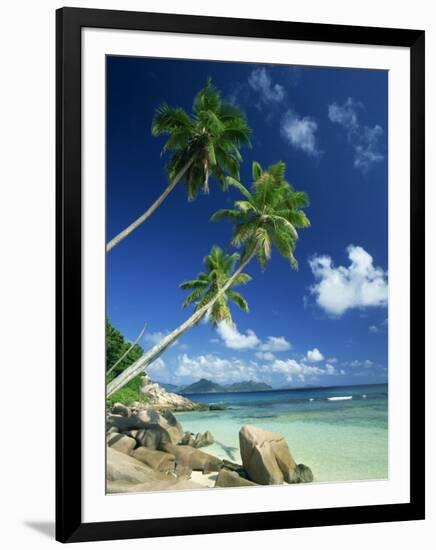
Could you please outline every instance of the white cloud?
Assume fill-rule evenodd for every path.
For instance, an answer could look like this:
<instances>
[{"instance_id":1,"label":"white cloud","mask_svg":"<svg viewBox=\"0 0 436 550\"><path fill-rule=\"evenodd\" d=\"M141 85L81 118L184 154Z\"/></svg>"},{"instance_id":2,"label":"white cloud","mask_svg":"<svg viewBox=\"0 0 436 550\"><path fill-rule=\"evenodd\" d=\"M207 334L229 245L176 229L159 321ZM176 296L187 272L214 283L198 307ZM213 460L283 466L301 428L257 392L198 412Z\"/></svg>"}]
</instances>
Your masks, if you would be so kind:
<instances>
[{"instance_id":1,"label":"white cloud","mask_svg":"<svg viewBox=\"0 0 436 550\"><path fill-rule=\"evenodd\" d=\"M307 354L306 355L306 359L310 362L319 362L323 360L324 358L323 354L321 353L319 349L315 347L313 350L308 350Z\"/></svg>"},{"instance_id":2,"label":"white cloud","mask_svg":"<svg viewBox=\"0 0 436 550\"><path fill-rule=\"evenodd\" d=\"M373 361L367 359L362 361L358 360L354 360L350 363L348 364L353 368L367 368L365 369L373 368L375 365Z\"/></svg>"},{"instance_id":3,"label":"white cloud","mask_svg":"<svg viewBox=\"0 0 436 550\"><path fill-rule=\"evenodd\" d=\"M370 325L368 330L369 330L370 333L375 334L379 333L380 331L380 329L375 325Z\"/></svg>"},{"instance_id":4,"label":"white cloud","mask_svg":"<svg viewBox=\"0 0 436 550\"><path fill-rule=\"evenodd\" d=\"M336 375L337 371L332 365L328 365L324 368L307 365L303 363L300 363L293 359L288 359L286 360L276 360L270 367L273 372L283 374L287 381L291 382L296 380L300 382L304 382L308 379L318 378L321 376L326 376Z\"/></svg>"},{"instance_id":5,"label":"white cloud","mask_svg":"<svg viewBox=\"0 0 436 550\"><path fill-rule=\"evenodd\" d=\"M336 369L330 364L326 364L325 370L327 375L336 375L337 373Z\"/></svg>"},{"instance_id":6,"label":"white cloud","mask_svg":"<svg viewBox=\"0 0 436 550\"><path fill-rule=\"evenodd\" d=\"M266 104L279 103L284 100L286 93L284 87L278 83L273 84L270 75L265 68L257 68L252 71L249 77L248 82L251 89L258 93L261 101Z\"/></svg>"},{"instance_id":7,"label":"white cloud","mask_svg":"<svg viewBox=\"0 0 436 550\"><path fill-rule=\"evenodd\" d=\"M311 291L316 297L317 304L329 314L339 317L349 309L382 306L387 305L388 294L387 274L379 267L374 267L372 256L360 246L350 245L347 250L350 263L348 267L341 266L335 267L330 256L314 256L309 262L313 274L317 282L311 287Z\"/></svg>"},{"instance_id":8,"label":"white cloud","mask_svg":"<svg viewBox=\"0 0 436 550\"><path fill-rule=\"evenodd\" d=\"M255 353L255 356L259 359L269 361L271 361L275 359L275 355L272 353L268 351L264 352L263 351L259 351Z\"/></svg>"},{"instance_id":9,"label":"white cloud","mask_svg":"<svg viewBox=\"0 0 436 550\"><path fill-rule=\"evenodd\" d=\"M161 332L163 331L156 331L158 332L150 333L146 333L143 338L145 342L150 343L148 344L154 345L158 343L165 337L169 334L169 331ZM177 340L171 345L173 346L177 345L178 341Z\"/></svg>"},{"instance_id":10,"label":"white cloud","mask_svg":"<svg viewBox=\"0 0 436 550\"><path fill-rule=\"evenodd\" d=\"M230 325L225 322L218 323L217 332L225 347L236 350L243 350L254 349L258 350L255 356L261 359L271 360L273 352L283 352L291 349L291 344L282 336L269 336L263 343L252 329L247 329L244 334L239 331L236 325ZM213 339L214 344L217 341Z\"/></svg>"},{"instance_id":11,"label":"white cloud","mask_svg":"<svg viewBox=\"0 0 436 550\"><path fill-rule=\"evenodd\" d=\"M231 326L224 321L218 324L217 331L219 335L222 339L224 344L227 348L241 350L254 348L261 342L253 331L249 328L244 334L239 332L236 325Z\"/></svg>"},{"instance_id":12,"label":"white cloud","mask_svg":"<svg viewBox=\"0 0 436 550\"><path fill-rule=\"evenodd\" d=\"M228 359L224 359L212 354L193 356L183 354L178 357L178 364L175 373L176 377L183 379L196 380L204 378L223 384L241 381L250 380L259 381L259 365L254 362L248 362L233 358Z\"/></svg>"},{"instance_id":13,"label":"white cloud","mask_svg":"<svg viewBox=\"0 0 436 550\"><path fill-rule=\"evenodd\" d=\"M260 350L268 352L282 352L291 349L291 344L283 336L279 337L269 336L266 342L260 345Z\"/></svg>"},{"instance_id":14,"label":"white cloud","mask_svg":"<svg viewBox=\"0 0 436 550\"><path fill-rule=\"evenodd\" d=\"M178 356L177 365L170 380L174 383L183 383L195 381L204 378L223 384L229 384L235 382L248 380L263 381L279 386L291 382L298 384L316 381L323 377L339 376L346 372L337 370L333 365L328 363L323 367L307 364L291 359L282 360L274 358L271 362L265 363L254 361L247 361L236 358L222 358L215 354L210 354L191 356L186 353Z\"/></svg>"},{"instance_id":15,"label":"white cloud","mask_svg":"<svg viewBox=\"0 0 436 550\"><path fill-rule=\"evenodd\" d=\"M365 126L359 135L359 139L360 143L356 143L354 146L355 155L354 160L354 166L361 169L366 172L376 163L381 161L384 159L384 155L378 151L379 139L383 134L383 130L380 125L376 125L372 128Z\"/></svg>"},{"instance_id":16,"label":"white cloud","mask_svg":"<svg viewBox=\"0 0 436 550\"><path fill-rule=\"evenodd\" d=\"M328 115L331 122L337 123L349 130L357 130L359 127L357 112L357 109L362 107L361 103L355 101L353 98L349 97L345 103L341 106L335 103L329 105L328 110Z\"/></svg>"},{"instance_id":17,"label":"white cloud","mask_svg":"<svg viewBox=\"0 0 436 550\"><path fill-rule=\"evenodd\" d=\"M346 129L348 140L354 151L354 167L366 172L375 164L383 160L384 156L379 150L379 141L383 134L383 130L381 126L377 124L372 127L360 124L358 115L358 111L364 108L363 104L349 97L343 105L339 105L335 103L329 105L328 110L328 115L331 122L336 123Z\"/></svg>"},{"instance_id":18,"label":"white cloud","mask_svg":"<svg viewBox=\"0 0 436 550\"><path fill-rule=\"evenodd\" d=\"M284 116L281 123L281 132L286 141L294 147L301 150L310 156L319 156L320 152L317 147L316 134L318 127L317 122L312 118L308 116L302 116L289 109Z\"/></svg>"},{"instance_id":19,"label":"white cloud","mask_svg":"<svg viewBox=\"0 0 436 550\"><path fill-rule=\"evenodd\" d=\"M156 373L164 371L166 367L166 365L163 359L159 358L149 365L147 369L145 369L147 373L152 374L156 374Z\"/></svg>"}]
</instances>

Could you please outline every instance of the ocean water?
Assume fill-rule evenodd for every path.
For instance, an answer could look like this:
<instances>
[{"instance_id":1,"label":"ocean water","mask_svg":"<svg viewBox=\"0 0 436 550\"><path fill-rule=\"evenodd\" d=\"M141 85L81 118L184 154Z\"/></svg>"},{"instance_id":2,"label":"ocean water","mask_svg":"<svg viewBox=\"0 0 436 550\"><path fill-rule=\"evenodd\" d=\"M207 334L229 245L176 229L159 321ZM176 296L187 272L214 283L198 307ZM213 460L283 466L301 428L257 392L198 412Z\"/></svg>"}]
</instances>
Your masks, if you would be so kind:
<instances>
[{"instance_id":1,"label":"ocean water","mask_svg":"<svg viewBox=\"0 0 436 550\"><path fill-rule=\"evenodd\" d=\"M195 394L187 396L194 402L225 405L228 409L221 411L201 411L177 413L177 417L186 431L197 432L211 431L216 442L203 450L223 458L240 462L238 431L242 425L251 424L267 430L281 433L286 439L296 462L308 465L314 473L314 480L318 482L388 479L388 385L354 386L242 393Z\"/></svg>"}]
</instances>

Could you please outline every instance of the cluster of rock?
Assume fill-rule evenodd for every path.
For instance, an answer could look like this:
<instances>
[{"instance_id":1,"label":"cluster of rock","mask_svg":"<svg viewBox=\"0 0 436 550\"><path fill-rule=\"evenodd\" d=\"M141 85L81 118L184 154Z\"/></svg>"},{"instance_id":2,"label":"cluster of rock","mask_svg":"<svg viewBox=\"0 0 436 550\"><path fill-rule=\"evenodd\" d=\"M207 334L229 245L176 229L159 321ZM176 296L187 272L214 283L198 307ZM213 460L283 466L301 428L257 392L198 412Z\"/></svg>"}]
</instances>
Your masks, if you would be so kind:
<instances>
[{"instance_id":1,"label":"cluster of rock","mask_svg":"<svg viewBox=\"0 0 436 550\"><path fill-rule=\"evenodd\" d=\"M108 493L142 492L149 491L200 488L205 486L191 480L193 470L206 474L216 473L215 487L235 487L289 483L309 482L314 479L311 470L306 466L295 462L284 439L280 434L269 432L253 426L243 426L239 433L242 466L219 458L198 449L215 442L210 432L195 435L184 431L181 425L171 411L141 410L116 403L107 417L107 489Z\"/></svg>"},{"instance_id":2,"label":"cluster of rock","mask_svg":"<svg viewBox=\"0 0 436 550\"><path fill-rule=\"evenodd\" d=\"M147 402L147 407L157 408L161 410L167 409L174 411L188 411L199 410L209 408L205 405L195 403L183 396L169 392L158 384L151 381L147 374L145 376L140 390Z\"/></svg>"}]
</instances>

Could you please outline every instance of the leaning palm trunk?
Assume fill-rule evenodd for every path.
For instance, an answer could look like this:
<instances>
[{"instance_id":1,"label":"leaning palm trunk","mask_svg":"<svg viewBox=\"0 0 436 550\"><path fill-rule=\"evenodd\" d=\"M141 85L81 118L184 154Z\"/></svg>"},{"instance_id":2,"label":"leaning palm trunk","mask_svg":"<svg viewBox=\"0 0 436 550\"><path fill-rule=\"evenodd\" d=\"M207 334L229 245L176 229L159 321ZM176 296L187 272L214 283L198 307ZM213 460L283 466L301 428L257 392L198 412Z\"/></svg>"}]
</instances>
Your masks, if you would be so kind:
<instances>
[{"instance_id":1,"label":"leaning palm trunk","mask_svg":"<svg viewBox=\"0 0 436 550\"><path fill-rule=\"evenodd\" d=\"M187 171L193 162L195 157L192 157L179 172L174 178L164 191L158 198L143 214L111 240L106 247L106 252L108 252L118 244L130 234L153 214L155 210L159 207L181 179Z\"/></svg>"},{"instance_id":2,"label":"leaning palm trunk","mask_svg":"<svg viewBox=\"0 0 436 550\"><path fill-rule=\"evenodd\" d=\"M256 247L244 260L237 269L211 301L198 310L186 321L154 346L143 355L134 363L126 369L107 385L107 398L120 389L159 358L161 354L185 332L196 324L207 312L220 297L228 290L240 273L244 270L247 265L254 257L256 253Z\"/></svg>"},{"instance_id":3,"label":"leaning palm trunk","mask_svg":"<svg viewBox=\"0 0 436 550\"><path fill-rule=\"evenodd\" d=\"M130 346L126 351L109 369L106 374L107 377L129 354L131 351L137 344L144 334L147 323L145 323L141 331L136 339Z\"/></svg>"}]
</instances>

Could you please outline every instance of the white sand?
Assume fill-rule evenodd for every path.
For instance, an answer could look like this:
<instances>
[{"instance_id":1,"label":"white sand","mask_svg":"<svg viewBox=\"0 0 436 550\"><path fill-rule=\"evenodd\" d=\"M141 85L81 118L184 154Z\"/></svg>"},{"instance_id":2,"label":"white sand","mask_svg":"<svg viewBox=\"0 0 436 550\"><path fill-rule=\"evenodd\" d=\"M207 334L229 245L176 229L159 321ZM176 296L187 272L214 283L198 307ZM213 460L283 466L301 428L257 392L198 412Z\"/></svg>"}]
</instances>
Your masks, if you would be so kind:
<instances>
[{"instance_id":1,"label":"white sand","mask_svg":"<svg viewBox=\"0 0 436 550\"><path fill-rule=\"evenodd\" d=\"M203 486L204 487L214 487L218 474L217 472L213 472L208 474L204 474L200 471L193 471L191 475L190 480Z\"/></svg>"}]
</instances>

